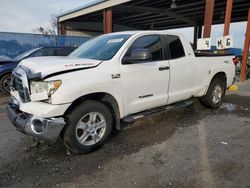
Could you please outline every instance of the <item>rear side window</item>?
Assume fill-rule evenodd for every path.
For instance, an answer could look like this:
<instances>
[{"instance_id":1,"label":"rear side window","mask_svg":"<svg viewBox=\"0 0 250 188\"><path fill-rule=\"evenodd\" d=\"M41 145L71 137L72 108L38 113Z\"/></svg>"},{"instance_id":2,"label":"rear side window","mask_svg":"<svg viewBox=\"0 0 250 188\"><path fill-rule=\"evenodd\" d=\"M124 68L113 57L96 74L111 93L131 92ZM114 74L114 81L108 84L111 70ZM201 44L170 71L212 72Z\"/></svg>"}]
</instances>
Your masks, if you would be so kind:
<instances>
[{"instance_id":1,"label":"rear side window","mask_svg":"<svg viewBox=\"0 0 250 188\"><path fill-rule=\"evenodd\" d=\"M168 35L166 36L166 40L167 40L170 52L171 59L175 59L180 58L185 56L185 54L183 46L181 41L179 37L175 36L173 36Z\"/></svg>"},{"instance_id":2,"label":"rear side window","mask_svg":"<svg viewBox=\"0 0 250 188\"><path fill-rule=\"evenodd\" d=\"M149 49L151 51L152 55L152 60L155 61L163 60L163 56L162 49L161 40L160 36L156 35L151 35L147 36L144 36L137 39L131 46L127 52L125 56L126 57L130 57L131 54L133 50L138 49Z\"/></svg>"}]
</instances>

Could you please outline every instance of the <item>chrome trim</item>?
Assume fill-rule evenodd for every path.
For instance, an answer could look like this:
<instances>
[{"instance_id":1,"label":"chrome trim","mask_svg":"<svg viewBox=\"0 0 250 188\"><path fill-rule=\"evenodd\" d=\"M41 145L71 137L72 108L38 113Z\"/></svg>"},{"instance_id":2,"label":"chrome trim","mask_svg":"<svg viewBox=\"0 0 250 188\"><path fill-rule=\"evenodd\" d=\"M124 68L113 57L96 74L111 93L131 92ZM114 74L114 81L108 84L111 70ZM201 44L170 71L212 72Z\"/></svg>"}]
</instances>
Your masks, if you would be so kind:
<instances>
[{"instance_id":1,"label":"chrome trim","mask_svg":"<svg viewBox=\"0 0 250 188\"><path fill-rule=\"evenodd\" d=\"M15 82L14 80L15 78L19 78L22 82L23 91L20 91L17 90L19 93L20 98L24 101L22 102L29 102L30 100L30 95L29 84L26 72L21 67L17 67L17 68L13 70L13 73L14 77L13 81ZM20 97L20 92L22 92L24 95L24 99L21 95Z\"/></svg>"},{"instance_id":2,"label":"chrome trim","mask_svg":"<svg viewBox=\"0 0 250 188\"><path fill-rule=\"evenodd\" d=\"M52 143L56 141L60 134L66 123L65 124L64 118L61 117L57 118L47 118L39 117L29 114L23 112L19 110L19 106L18 103L15 98L12 97L7 107L7 113L10 120L16 128L19 131L25 134L43 139ZM34 129L34 125L31 123L35 120L39 120L42 122L41 127L42 131L38 132Z\"/></svg>"}]
</instances>

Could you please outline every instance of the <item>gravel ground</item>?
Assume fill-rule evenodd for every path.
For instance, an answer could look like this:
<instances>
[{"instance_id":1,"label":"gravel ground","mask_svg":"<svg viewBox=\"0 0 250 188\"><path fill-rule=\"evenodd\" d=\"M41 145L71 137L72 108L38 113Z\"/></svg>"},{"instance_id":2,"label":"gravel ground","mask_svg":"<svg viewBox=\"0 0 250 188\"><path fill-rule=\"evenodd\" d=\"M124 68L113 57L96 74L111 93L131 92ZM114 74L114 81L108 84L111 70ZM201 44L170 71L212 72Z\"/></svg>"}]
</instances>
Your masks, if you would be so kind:
<instances>
[{"instance_id":1,"label":"gravel ground","mask_svg":"<svg viewBox=\"0 0 250 188\"><path fill-rule=\"evenodd\" d=\"M0 187L107 187L121 188L134 187L186 187L190 188L201 187L233 187L250 187L250 180L249 176L250 170L250 81L239 85L239 92L229 92L223 104L219 109L213 110L207 109L200 105L197 101L190 107L169 112L142 119L127 127L120 133L112 136L106 145L97 151L86 155L71 155L59 142L53 145L37 142L30 137L17 132L8 119L5 112L5 107L9 96L0 95Z\"/></svg>"}]
</instances>

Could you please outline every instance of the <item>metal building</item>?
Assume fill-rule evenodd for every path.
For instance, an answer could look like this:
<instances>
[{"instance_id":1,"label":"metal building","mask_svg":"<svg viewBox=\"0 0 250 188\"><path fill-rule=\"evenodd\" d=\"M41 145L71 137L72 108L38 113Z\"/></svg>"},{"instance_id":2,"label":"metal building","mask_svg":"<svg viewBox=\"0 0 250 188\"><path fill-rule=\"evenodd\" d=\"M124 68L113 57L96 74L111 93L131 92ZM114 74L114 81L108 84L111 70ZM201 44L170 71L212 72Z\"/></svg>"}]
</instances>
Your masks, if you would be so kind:
<instances>
[{"instance_id":1,"label":"metal building","mask_svg":"<svg viewBox=\"0 0 250 188\"><path fill-rule=\"evenodd\" d=\"M224 36L229 35L230 22L248 21L246 32L245 44L243 54L243 59L241 75L241 81L244 81L246 77L246 70L250 39L250 0L200 0L148 0L97 0L92 3L61 15L58 19L59 23L59 28L60 34L65 35L75 34L80 35L97 35L101 33L106 33L127 30L152 30L169 29L189 27L194 27L194 46L196 46L198 37L209 38L211 34L211 26L214 24L224 24Z\"/></svg>"}]
</instances>

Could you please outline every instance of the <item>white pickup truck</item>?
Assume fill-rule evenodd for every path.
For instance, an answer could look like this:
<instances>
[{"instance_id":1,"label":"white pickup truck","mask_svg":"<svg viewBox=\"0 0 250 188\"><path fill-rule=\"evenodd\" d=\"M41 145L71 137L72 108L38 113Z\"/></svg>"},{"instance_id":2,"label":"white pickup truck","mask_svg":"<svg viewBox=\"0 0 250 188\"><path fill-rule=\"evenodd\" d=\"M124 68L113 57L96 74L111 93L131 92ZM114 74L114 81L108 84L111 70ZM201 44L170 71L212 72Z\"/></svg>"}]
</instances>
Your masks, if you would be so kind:
<instances>
[{"instance_id":1,"label":"white pickup truck","mask_svg":"<svg viewBox=\"0 0 250 188\"><path fill-rule=\"evenodd\" d=\"M234 56L196 57L194 52L189 42L183 35L166 31L131 31L108 34L97 37L85 43L67 57L52 57L32 58L23 60L13 72L11 98L7 108L9 118L18 130L26 134L52 141L62 138L66 147L76 153L87 153L102 146L114 129L120 130L120 122L130 123L141 117L189 105L192 98L199 98L202 104L210 108L216 108L221 104L227 88L233 83L235 74L235 67L232 60Z\"/></svg>"}]
</instances>

